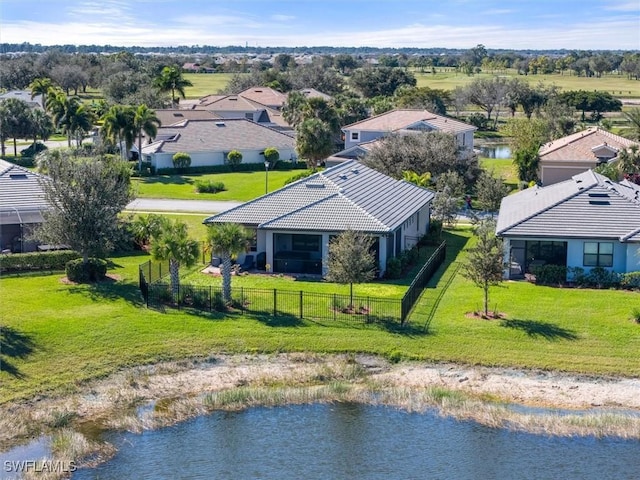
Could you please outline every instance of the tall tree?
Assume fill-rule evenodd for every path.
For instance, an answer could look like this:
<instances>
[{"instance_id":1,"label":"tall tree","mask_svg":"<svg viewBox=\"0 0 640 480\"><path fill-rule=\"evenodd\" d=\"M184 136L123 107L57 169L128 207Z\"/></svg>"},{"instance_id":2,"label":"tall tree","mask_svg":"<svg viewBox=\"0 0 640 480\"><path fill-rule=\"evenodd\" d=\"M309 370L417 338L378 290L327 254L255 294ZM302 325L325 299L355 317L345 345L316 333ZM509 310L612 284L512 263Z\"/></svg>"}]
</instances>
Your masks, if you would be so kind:
<instances>
[{"instance_id":1,"label":"tall tree","mask_svg":"<svg viewBox=\"0 0 640 480\"><path fill-rule=\"evenodd\" d=\"M114 247L113 239L118 237L119 225L119 215L132 197L130 187L130 169L125 162L93 158L74 159L69 154L49 155L47 162L48 174L41 182L45 198L52 207L43 214L45 219L42 225L36 232L36 236L39 240L54 244L66 244L81 254L85 265L90 256L104 256Z\"/></svg>"},{"instance_id":2,"label":"tall tree","mask_svg":"<svg viewBox=\"0 0 640 480\"><path fill-rule=\"evenodd\" d=\"M30 116L31 132L33 136L34 144L36 143L38 138L39 138L45 141L50 137L53 132L53 123L51 119L44 110L37 108L30 109Z\"/></svg>"},{"instance_id":3,"label":"tall tree","mask_svg":"<svg viewBox=\"0 0 640 480\"><path fill-rule=\"evenodd\" d=\"M312 118L303 121L296 131L296 149L300 157L306 160L309 168L315 170L318 166L319 162L329 156L333 151L333 133L331 127L326 123L316 118Z\"/></svg>"},{"instance_id":4,"label":"tall tree","mask_svg":"<svg viewBox=\"0 0 640 480\"><path fill-rule=\"evenodd\" d=\"M491 212L497 212L500 208L501 200L508 194L509 189L505 184L503 179L494 176L493 172L483 171L478 179L476 186L476 193L479 205L486 211Z\"/></svg>"},{"instance_id":5,"label":"tall tree","mask_svg":"<svg viewBox=\"0 0 640 480\"><path fill-rule=\"evenodd\" d=\"M53 117L54 125L62 130L67 135L68 145L70 148L72 138L75 138L79 147L85 133L89 132L93 124L93 115L90 109L85 105L76 97L68 97L61 91L55 92L51 91L47 102L48 108Z\"/></svg>"},{"instance_id":6,"label":"tall tree","mask_svg":"<svg viewBox=\"0 0 640 480\"><path fill-rule=\"evenodd\" d=\"M250 237L250 233L239 224L231 223L223 223L221 224L212 224L208 226L207 238L213 252L219 255L222 261L223 297L225 304L231 303L231 279L232 257L246 250Z\"/></svg>"},{"instance_id":7,"label":"tall tree","mask_svg":"<svg viewBox=\"0 0 640 480\"><path fill-rule=\"evenodd\" d=\"M491 79L485 78L477 78L467 85L466 90L468 101L486 112L488 121L491 121L493 112L495 112L495 117L493 120L493 128L496 129L499 116L499 111L500 107L505 101L506 94L508 90L508 83L505 77L495 77Z\"/></svg>"},{"instance_id":8,"label":"tall tree","mask_svg":"<svg viewBox=\"0 0 640 480\"><path fill-rule=\"evenodd\" d=\"M634 108L622 113L623 115L629 123L628 127L625 130L625 134L628 134L629 137L635 140L640 140L640 108Z\"/></svg>"},{"instance_id":9,"label":"tall tree","mask_svg":"<svg viewBox=\"0 0 640 480\"><path fill-rule=\"evenodd\" d=\"M492 219L486 219L480 221L475 229L476 244L469 249L467 258L465 262L462 266L463 275L483 290L484 309L484 315L489 316L489 291L490 287L500 284L503 280L504 260L504 256L502 240L495 236L496 222Z\"/></svg>"},{"instance_id":10,"label":"tall tree","mask_svg":"<svg viewBox=\"0 0 640 480\"><path fill-rule=\"evenodd\" d=\"M29 86L31 94L31 99L38 95L40 95L42 99L42 104L45 111L47 110L47 105L46 100L49 93L53 86L51 79L45 77L41 77L33 80Z\"/></svg>"},{"instance_id":11,"label":"tall tree","mask_svg":"<svg viewBox=\"0 0 640 480\"><path fill-rule=\"evenodd\" d=\"M148 108L144 103L136 108L133 120L133 126L135 134L138 138L138 170L142 172L142 141L143 133L149 136L150 140L153 140L157 134L158 128L161 124L161 122L158 118L153 110Z\"/></svg>"},{"instance_id":12,"label":"tall tree","mask_svg":"<svg viewBox=\"0 0 640 480\"><path fill-rule=\"evenodd\" d=\"M199 243L195 240L189 238L187 224L179 220L172 222L168 222L163 225L161 231L153 239L151 247L151 253L154 259L169 262L169 266L172 294L174 301L178 301L180 284L180 266L190 267L195 265L199 257Z\"/></svg>"},{"instance_id":13,"label":"tall tree","mask_svg":"<svg viewBox=\"0 0 640 480\"><path fill-rule=\"evenodd\" d=\"M193 85L189 80L183 78L182 73L180 68L176 66L165 66L160 73L154 80L154 86L162 93L171 92L172 105L176 105L178 103L176 99L176 92L183 98L185 98L185 87L189 87Z\"/></svg>"},{"instance_id":14,"label":"tall tree","mask_svg":"<svg viewBox=\"0 0 640 480\"><path fill-rule=\"evenodd\" d=\"M383 67L373 68L369 67L355 70L350 79L351 86L361 93L366 98L372 98L378 96L392 96L401 85L416 86L417 81L414 75L401 68Z\"/></svg>"},{"instance_id":15,"label":"tall tree","mask_svg":"<svg viewBox=\"0 0 640 480\"><path fill-rule=\"evenodd\" d=\"M32 126L29 106L25 101L14 98L10 98L0 102L0 138L2 154L5 155L5 143L6 139L13 138L14 156L17 156L17 138L26 138L30 136L32 131Z\"/></svg>"},{"instance_id":16,"label":"tall tree","mask_svg":"<svg viewBox=\"0 0 640 480\"><path fill-rule=\"evenodd\" d=\"M350 230L346 230L333 238L329 244L329 251L327 264L328 270L326 277L328 281L337 283L350 285L350 306L353 306L353 284L367 282L375 278L376 265L375 264L375 257L371 251L375 241L372 237Z\"/></svg>"},{"instance_id":17,"label":"tall tree","mask_svg":"<svg viewBox=\"0 0 640 480\"><path fill-rule=\"evenodd\" d=\"M102 132L103 138L114 143L118 149L123 159L127 159L127 155L133 144L137 132L135 122L136 111L132 106L117 105L113 105L102 118L103 123ZM123 143L126 148L123 149Z\"/></svg>"}]
</instances>

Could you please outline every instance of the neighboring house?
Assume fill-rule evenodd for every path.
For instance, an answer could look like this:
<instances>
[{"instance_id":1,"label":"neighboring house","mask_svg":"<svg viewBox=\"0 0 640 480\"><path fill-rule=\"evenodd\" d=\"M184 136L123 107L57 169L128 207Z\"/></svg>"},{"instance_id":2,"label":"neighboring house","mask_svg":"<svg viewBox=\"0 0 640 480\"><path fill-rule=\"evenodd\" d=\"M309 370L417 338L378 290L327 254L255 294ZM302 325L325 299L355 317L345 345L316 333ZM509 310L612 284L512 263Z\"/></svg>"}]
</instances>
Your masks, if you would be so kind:
<instances>
[{"instance_id":1,"label":"neighboring house","mask_svg":"<svg viewBox=\"0 0 640 480\"><path fill-rule=\"evenodd\" d=\"M387 260L414 246L429 229L431 200L435 197L433 192L405 181L398 181L352 160L298 181L242 205L206 219L204 224L227 223L238 223L255 232L255 240L251 250L276 272L326 274L329 243L332 237L349 229L373 236L378 273L383 276L387 264Z\"/></svg>"},{"instance_id":2,"label":"neighboring house","mask_svg":"<svg viewBox=\"0 0 640 480\"><path fill-rule=\"evenodd\" d=\"M542 185L549 185L569 179L573 176L595 167L602 163L612 162L616 160L619 152L637 143L620 136L611 133L598 127L591 127L583 131L552 141L541 146L539 150L539 177Z\"/></svg>"},{"instance_id":3,"label":"neighboring house","mask_svg":"<svg viewBox=\"0 0 640 480\"><path fill-rule=\"evenodd\" d=\"M279 151L281 160L295 160L295 140L275 130L244 119L210 119L208 120L185 120L181 123L159 128L155 140L142 147L143 160L150 162L155 169L173 168L172 156L178 152L187 152L191 157L191 167L225 165L227 153L233 150L239 150L243 156L242 163L264 163L264 150L269 147L274 147Z\"/></svg>"},{"instance_id":4,"label":"neighboring house","mask_svg":"<svg viewBox=\"0 0 640 480\"><path fill-rule=\"evenodd\" d=\"M31 92L27 91L19 90L13 90L0 94L0 101L7 100L5 99L13 98L25 101L32 108L37 108L35 107L43 108L42 95L37 95L31 98Z\"/></svg>"},{"instance_id":5,"label":"neighboring house","mask_svg":"<svg viewBox=\"0 0 640 480\"><path fill-rule=\"evenodd\" d=\"M29 238L34 227L43 222L42 212L50 207L44 198L44 193L40 183L41 176L31 171L0 159L0 249L3 253L14 252L12 253L35 251L38 244Z\"/></svg>"},{"instance_id":6,"label":"neighboring house","mask_svg":"<svg viewBox=\"0 0 640 480\"><path fill-rule=\"evenodd\" d=\"M332 155L325 160L325 166L330 167L335 166L348 160L358 160L366 156L371 150L373 148L381 143L381 139L366 142L350 147Z\"/></svg>"},{"instance_id":7,"label":"neighboring house","mask_svg":"<svg viewBox=\"0 0 640 480\"><path fill-rule=\"evenodd\" d=\"M496 234L504 239L505 259L509 266L506 273L506 278L522 278L533 266L548 264L583 268L587 273L594 267L603 267L608 270L620 273L640 270L640 187L627 181L617 183L590 170L562 182L543 187L535 186L506 197L502 201L497 223Z\"/></svg>"},{"instance_id":8,"label":"neighboring house","mask_svg":"<svg viewBox=\"0 0 640 480\"><path fill-rule=\"evenodd\" d=\"M173 109L156 109L155 113L161 123L161 126L165 127L181 123L185 120L196 120L219 119L222 118L213 112L206 110L195 110Z\"/></svg>"},{"instance_id":9,"label":"neighboring house","mask_svg":"<svg viewBox=\"0 0 640 480\"><path fill-rule=\"evenodd\" d=\"M215 114L224 119L245 119L270 127L280 130L292 130L292 128L284 119L280 111L240 95L228 95L223 97L215 96L209 96L203 98L196 108L198 110L206 110Z\"/></svg>"},{"instance_id":10,"label":"neighboring house","mask_svg":"<svg viewBox=\"0 0 640 480\"><path fill-rule=\"evenodd\" d=\"M317 90L313 88L304 88L299 90L299 92L303 94L306 98L320 98L328 102L332 100L331 96Z\"/></svg>"},{"instance_id":11,"label":"neighboring house","mask_svg":"<svg viewBox=\"0 0 640 480\"><path fill-rule=\"evenodd\" d=\"M466 157L473 155L475 127L451 118L431 113L425 110L409 109L396 109L349 125L341 128L345 135L345 150L365 142L369 142L393 133L407 133L440 131L454 135L462 156Z\"/></svg>"},{"instance_id":12,"label":"neighboring house","mask_svg":"<svg viewBox=\"0 0 640 480\"><path fill-rule=\"evenodd\" d=\"M276 110L281 110L283 105L287 100L287 95L269 87L251 87L239 93L237 95Z\"/></svg>"}]
</instances>

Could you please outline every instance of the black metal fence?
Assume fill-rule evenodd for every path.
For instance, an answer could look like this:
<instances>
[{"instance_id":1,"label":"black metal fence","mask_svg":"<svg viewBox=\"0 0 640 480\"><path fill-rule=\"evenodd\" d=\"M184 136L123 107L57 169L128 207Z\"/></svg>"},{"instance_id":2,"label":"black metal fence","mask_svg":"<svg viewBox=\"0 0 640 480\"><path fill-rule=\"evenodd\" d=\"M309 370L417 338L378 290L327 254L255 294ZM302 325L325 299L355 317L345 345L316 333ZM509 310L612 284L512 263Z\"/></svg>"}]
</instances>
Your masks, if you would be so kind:
<instances>
[{"instance_id":1,"label":"black metal fence","mask_svg":"<svg viewBox=\"0 0 640 480\"><path fill-rule=\"evenodd\" d=\"M223 299L221 286L206 286L180 285L177 291L173 291L171 285L160 281L169 274L168 262L157 263L149 261L140 265L139 272L140 289L148 307L159 308L166 306L174 308L189 308L209 312L221 312L295 319L323 320L368 323L393 323L404 325L412 309L426 285L445 258L446 251L444 241L420 270L402 299L391 299L287 290L237 287L232 289L232 307L228 308Z\"/></svg>"}]
</instances>

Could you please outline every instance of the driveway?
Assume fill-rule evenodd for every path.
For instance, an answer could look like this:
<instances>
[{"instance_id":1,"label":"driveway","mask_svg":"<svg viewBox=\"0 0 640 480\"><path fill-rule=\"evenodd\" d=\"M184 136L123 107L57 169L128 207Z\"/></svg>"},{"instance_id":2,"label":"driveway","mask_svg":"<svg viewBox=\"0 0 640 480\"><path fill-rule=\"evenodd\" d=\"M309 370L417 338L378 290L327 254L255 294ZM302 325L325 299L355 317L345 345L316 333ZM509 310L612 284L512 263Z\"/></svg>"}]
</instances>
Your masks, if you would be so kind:
<instances>
[{"instance_id":1,"label":"driveway","mask_svg":"<svg viewBox=\"0 0 640 480\"><path fill-rule=\"evenodd\" d=\"M137 198L131 202L126 206L126 210L140 212L184 212L203 213L212 215L218 213L231 209L241 204L240 202L226 201L187 200L145 198Z\"/></svg>"}]
</instances>

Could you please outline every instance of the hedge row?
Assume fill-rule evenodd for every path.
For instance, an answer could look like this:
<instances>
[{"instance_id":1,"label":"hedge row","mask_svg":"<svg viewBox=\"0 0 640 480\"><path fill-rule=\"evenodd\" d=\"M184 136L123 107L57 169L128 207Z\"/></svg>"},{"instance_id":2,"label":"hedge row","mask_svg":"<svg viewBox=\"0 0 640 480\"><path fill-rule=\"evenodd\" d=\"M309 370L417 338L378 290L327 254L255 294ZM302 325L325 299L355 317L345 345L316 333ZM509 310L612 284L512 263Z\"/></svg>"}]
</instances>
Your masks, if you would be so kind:
<instances>
[{"instance_id":1,"label":"hedge row","mask_svg":"<svg viewBox=\"0 0 640 480\"><path fill-rule=\"evenodd\" d=\"M74 251L65 250L63 251L37 252L0 255L0 271L5 272L11 272L37 270L64 270L67 262L81 257L78 253Z\"/></svg>"},{"instance_id":2,"label":"hedge row","mask_svg":"<svg viewBox=\"0 0 640 480\"><path fill-rule=\"evenodd\" d=\"M243 163L234 166L226 165L191 167L185 169L165 168L157 169L155 173L158 175L195 174L216 173L250 172L257 171L265 171L264 163ZM284 171L300 169L306 169L308 165L304 162L293 162L280 160L269 170L280 170Z\"/></svg>"}]
</instances>

